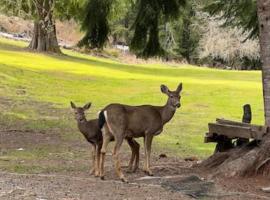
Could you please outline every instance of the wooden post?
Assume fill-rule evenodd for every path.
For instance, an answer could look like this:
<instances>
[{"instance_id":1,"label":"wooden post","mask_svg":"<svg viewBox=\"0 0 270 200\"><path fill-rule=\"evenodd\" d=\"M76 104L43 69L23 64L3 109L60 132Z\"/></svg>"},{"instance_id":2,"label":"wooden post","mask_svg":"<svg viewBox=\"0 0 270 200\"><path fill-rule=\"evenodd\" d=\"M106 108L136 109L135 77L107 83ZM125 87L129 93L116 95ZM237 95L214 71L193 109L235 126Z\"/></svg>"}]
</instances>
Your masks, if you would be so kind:
<instances>
[{"instance_id":1,"label":"wooden post","mask_svg":"<svg viewBox=\"0 0 270 200\"><path fill-rule=\"evenodd\" d=\"M247 104L243 106L243 112L244 110L242 121L244 123L251 123L252 117L251 107L250 104Z\"/></svg>"},{"instance_id":2,"label":"wooden post","mask_svg":"<svg viewBox=\"0 0 270 200\"><path fill-rule=\"evenodd\" d=\"M243 107L243 113L242 122L244 123L248 123L250 124L252 119L252 115L251 108L250 104L245 104ZM241 146L246 144L249 143L249 139L239 138L236 143L237 146Z\"/></svg>"}]
</instances>

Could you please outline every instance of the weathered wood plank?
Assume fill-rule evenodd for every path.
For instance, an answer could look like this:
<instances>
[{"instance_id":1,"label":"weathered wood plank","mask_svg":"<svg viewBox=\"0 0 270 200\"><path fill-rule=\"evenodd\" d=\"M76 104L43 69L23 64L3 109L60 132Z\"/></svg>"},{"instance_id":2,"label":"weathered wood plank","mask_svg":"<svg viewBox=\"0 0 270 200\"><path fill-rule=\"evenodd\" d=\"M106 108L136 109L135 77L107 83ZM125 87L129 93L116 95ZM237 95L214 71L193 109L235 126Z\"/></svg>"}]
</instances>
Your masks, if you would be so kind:
<instances>
[{"instance_id":1,"label":"weathered wood plank","mask_svg":"<svg viewBox=\"0 0 270 200\"><path fill-rule=\"evenodd\" d=\"M252 127L252 129L256 131L259 130L257 131L262 131L266 132L267 131L267 127L265 126L257 125L246 123L233 121L224 119L217 118L216 121L219 124L225 124L239 126L248 127Z\"/></svg>"},{"instance_id":2,"label":"weathered wood plank","mask_svg":"<svg viewBox=\"0 0 270 200\"><path fill-rule=\"evenodd\" d=\"M261 140L263 136L267 133L267 129L264 131L257 131L251 130L251 135L252 137L250 138L253 138L257 140Z\"/></svg>"},{"instance_id":3,"label":"weathered wood plank","mask_svg":"<svg viewBox=\"0 0 270 200\"><path fill-rule=\"evenodd\" d=\"M251 124L247 123L240 122L228 120L227 119L223 119L217 118L216 121L218 124L232 125L239 126L248 127L252 126Z\"/></svg>"},{"instance_id":4,"label":"weathered wood plank","mask_svg":"<svg viewBox=\"0 0 270 200\"><path fill-rule=\"evenodd\" d=\"M265 126L240 126L228 124L210 123L209 124L209 130L208 137L210 137L214 134L227 136L227 137L231 139L240 138L244 138L248 139L251 138L259 140L261 140L264 134L266 134L267 130L267 127Z\"/></svg>"},{"instance_id":5,"label":"weathered wood plank","mask_svg":"<svg viewBox=\"0 0 270 200\"><path fill-rule=\"evenodd\" d=\"M223 119L216 119L216 120L218 124L231 125L246 127L250 127L251 129L251 130L255 136L253 137L257 137L261 138L266 132L267 134L267 128L268 130L267 126L263 126L250 124L246 123L239 122Z\"/></svg>"},{"instance_id":6,"label":"weathered wood plank","mask_svg":"<svg viewBox=\"0 0 270 200\"><path fill-rule=\"evenodd\" d=\"M238 138L250 138L252 137L251 132L251 128L249 127L236 126L224 124L209 123L209 133L211 134L215 134L222 135L226 136L231 139Z\"/></svg>"}]
</instances>

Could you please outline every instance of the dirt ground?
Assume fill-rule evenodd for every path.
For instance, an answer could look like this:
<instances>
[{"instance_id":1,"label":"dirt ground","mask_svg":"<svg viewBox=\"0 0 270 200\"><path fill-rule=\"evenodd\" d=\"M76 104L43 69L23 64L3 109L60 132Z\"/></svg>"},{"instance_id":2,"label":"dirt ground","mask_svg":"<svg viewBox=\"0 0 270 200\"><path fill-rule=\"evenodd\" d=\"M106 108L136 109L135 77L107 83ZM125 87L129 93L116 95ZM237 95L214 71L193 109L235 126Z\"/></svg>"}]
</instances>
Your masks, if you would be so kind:
<instances>
[{"instance_id":1,"label":"dirt ground","mask_svg":"<svg viewBox=\"0 0 270 200\"><path fill-rule=\"evenodd\" d=\"M105 167L105 180L101 180L89 174L91 165L90 153L91 147L84 139L78 131L75 125L73 117L68 110L56 109L51 104L32 102L16 102L6 98L1 98L0 111L12 106L15 110L20 108L22 103L25 110L37 109L34 111L42 116L47 116L45 124L48 123L49 116L58 116L51 120L60 119L74 122L69 126L59 126L59 121L55 124L49 124L49 128L41 126L43 122L39 119L39 130L38 132L35 125L28 126L29 121L10 119L0 113L0 200L88 200L101 199L105 200L118 199L124 200L165 199L179 200L180 199L223 199L227 200L258 199L270 199L270 193L261 192L261 187L270 187L269 179L263 177L241 178L230 179L219 177L212 177L209 173L200 170L196 167L198 160L189 161L166 154L166 150L161 149L152 153L151 162L154 177L146 176L142 170L144 160L143 147L140 151L140 169L135 173L127 173L127 165L130 155L130 151L126 143L124 144L120 155L122 162L123 170L130 183L122 183L116 175L113 166L112 156L110 152L107 153ZM28 108L27 105L33 106Z\"/></svg>"},{"instance_id":2,"label":"dirt ground","mask_svg":"<svg viewBox=\"0 0 270 200\"><path fill-rule=\"evenodd\" d=\"M32 164L44 166L65 166L73 170L66 170L50 171L39 173L13 173L6 169L0 167L0 199L21 200L55 200L104 199L104 200L115 199L187 199L270 199L270 194L262 192L260 188L268 186L269 181L263 177L236 179L212 178L211 175L196 169L196 167L192 167L198 161L184 161L183 159L172 157L161 157L157 154L153 153L152 161L153 177L146 176L141 169L137 172L133 174L126 173L126 165L130 154L128 149L124 146L121 156L123 163L123 169L130 183L123 183L119 181L114 171L112 163L112 158L109 152L106 158L106 178L104 181L89 175L90 161L82 157L67 161L61 156L48 158L46 157L36 160L28 161L30 166ZM0 160L5 154L13 149L33 149L45 145L46 147L61 146L67 146L71 154L74 151L82 151L90 154L88 144L82 140L74 141L70 141L62 140L56 132L51 134L38 132L11 130L0 130L1 150ZM141 150L141 159L140 166L142 166L144 156ZM11 162L7 160L4 162Z\"/></svg>"}]
</instances>

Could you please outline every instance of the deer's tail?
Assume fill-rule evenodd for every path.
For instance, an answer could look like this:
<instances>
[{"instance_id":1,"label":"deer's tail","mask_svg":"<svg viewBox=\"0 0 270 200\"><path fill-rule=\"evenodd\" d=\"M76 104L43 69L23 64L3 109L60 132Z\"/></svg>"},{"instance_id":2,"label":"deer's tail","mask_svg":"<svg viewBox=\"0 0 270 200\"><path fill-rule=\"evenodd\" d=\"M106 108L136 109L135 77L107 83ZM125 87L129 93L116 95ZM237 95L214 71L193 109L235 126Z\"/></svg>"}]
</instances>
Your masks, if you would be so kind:
<instances>
[{"instance_id":1,"label":"deer's tail","mask_svg":"<svg viewBox=\"0 0 270 200\"><path fill-rule=\"evenodd\" d=\"M99 114L98 121L99 127L101 130L106 122L106 119L104 114L104 110L102 110Z\"/></svg>"}]
</instances>

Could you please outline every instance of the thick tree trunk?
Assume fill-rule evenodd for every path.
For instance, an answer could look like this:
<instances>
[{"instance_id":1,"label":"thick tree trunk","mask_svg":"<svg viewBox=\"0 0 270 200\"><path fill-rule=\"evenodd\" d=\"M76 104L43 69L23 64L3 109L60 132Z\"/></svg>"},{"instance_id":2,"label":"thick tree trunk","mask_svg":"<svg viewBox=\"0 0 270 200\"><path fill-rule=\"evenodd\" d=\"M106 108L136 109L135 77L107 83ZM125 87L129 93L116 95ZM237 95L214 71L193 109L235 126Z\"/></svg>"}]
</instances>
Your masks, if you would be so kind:
<instances>
[{"instance_id":1,"label":"thick tree trunk","mask_svg":"<svg viewBox=\"0 0 270 200\"><path fill-rule=\"evenodd\" d=\"M258 0L257 3L257 7L259 23L260 33L259 39L260 41L260 52L263 65L262 68L263 93L264 98L265 124L269 126L270 126L270 1L268 0Z\"/></svg>"},{"instance_id":2,"label":"thick tree trunk","mask_svg":"<svg viewBox=\"0 0 270 200\"><path fill-rule=\"evenodd\" d=\"M32 39L29 45L29 48L40 52L46 52L61 53L58 43L57 39L56 32L55 22L53 18L53 0L44 0L42 1L38 1L36 2L36 6L38 17L38 21L37 19L34 23L34 27Z\"/></svg>"},{"instance_id":3,"label":"thick tree trunk","mask_svg":"<svg viewBox=\"0 0 270 200\"><path fill-rule=\"evenodd\" d=\"M34 27L32 39L29 45L29 48L33 50L36 50L40 52L48 52L61 53L58 43L56 33L55 26L52 31L48 32L39 22L34 22Z\"/></svg>"}]
</instances>

